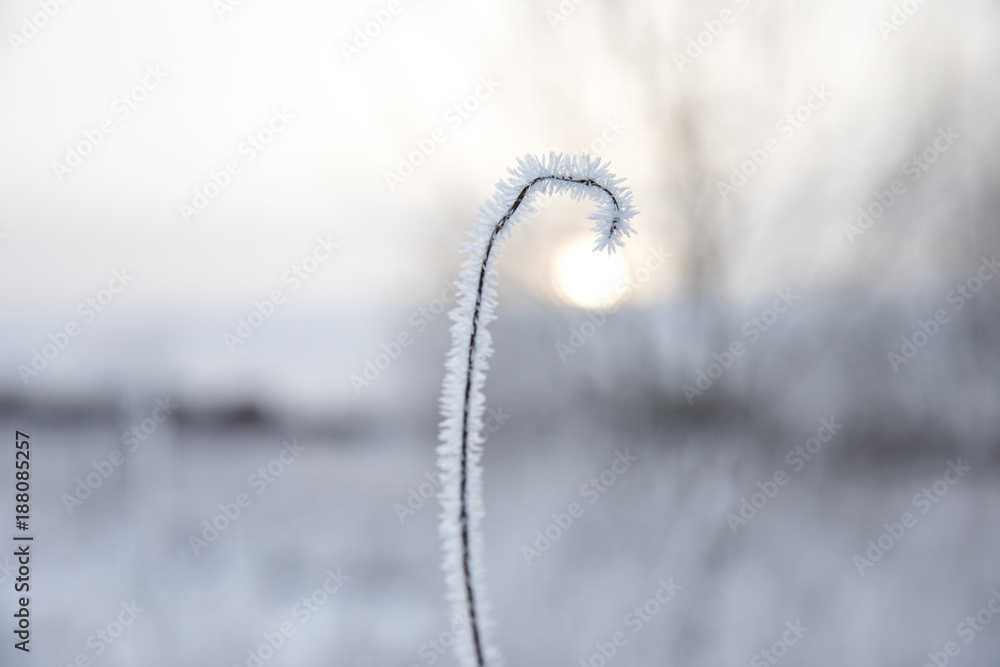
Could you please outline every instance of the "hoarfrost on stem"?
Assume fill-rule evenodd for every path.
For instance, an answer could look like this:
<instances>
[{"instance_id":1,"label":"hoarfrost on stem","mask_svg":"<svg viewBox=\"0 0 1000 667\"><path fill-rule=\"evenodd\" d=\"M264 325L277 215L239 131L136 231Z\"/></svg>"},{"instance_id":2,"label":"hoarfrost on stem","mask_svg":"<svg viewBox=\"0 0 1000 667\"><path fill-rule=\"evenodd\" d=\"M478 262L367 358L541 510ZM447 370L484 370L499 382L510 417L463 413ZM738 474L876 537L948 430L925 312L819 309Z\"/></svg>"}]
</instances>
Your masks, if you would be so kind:
<instances>
[{"instance_id":1,"label":"hoarfrost on stem","mask_svg":"<svg viewBox=\"0 0 1000 667\"><path fill-rule=\"evenodd\" d=\"M482 206L464 249L467 255L458 282L457 306L450 312L452 345L446 359L446 370L441 399L442 420L438 454L443 483L439 496L442 506L440 531L448 597L455 617L470 630L458 635L455 652L463 666L502 665L501 655L491 640L490 608L485 595L485 573L483 565L483 539L479 526L484 514L481 459L483 441L484 385L493 343L486 325L495 318L497 273L494 265L511 226L535 210L532 195L566 192L574 199L593 199L597 209L589 216L597 236L595 251L615 252L634 231L630 220L637 212L632 204L632 194L599 158L551 153L544 159L529 155L521 158L506 180L498 181L496 195Z\"/></svg>"}]
</instances>

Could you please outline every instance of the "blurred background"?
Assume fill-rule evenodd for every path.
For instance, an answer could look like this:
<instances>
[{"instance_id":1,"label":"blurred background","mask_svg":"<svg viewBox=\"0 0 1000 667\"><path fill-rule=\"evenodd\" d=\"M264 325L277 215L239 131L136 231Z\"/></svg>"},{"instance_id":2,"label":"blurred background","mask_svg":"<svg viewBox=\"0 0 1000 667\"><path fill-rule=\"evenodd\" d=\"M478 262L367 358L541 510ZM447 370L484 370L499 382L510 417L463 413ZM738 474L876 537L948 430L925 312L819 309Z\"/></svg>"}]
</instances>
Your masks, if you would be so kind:
<instances>
[{"instance_id":1,"label":"blurred background","mask_svg":"<svg viewBox=\"0 0 1000 667\"><path fill-rule=\"evenodd\" d=\"M1 7L0 304L0 404L2 513L13 537L14 432L27 432L32 444L32 639L30 655L12 648L14 558L0 557L4 665L454 665L453 638L438 560L435 449L448 320L465 234L497 182L523 153L586 152L607 160L635 191L637 236L614 259L591 253L587 203L546 197L505 248L487 402L493 414L485 458L486 558L499 646L511 665L995 665L1000 649L1000 327L999 45L1000 7L986 0L807 3L759 0L639 3L592 0L488 2L198 0L155 5L100 1L10 0ZM563 515L575 501L584 512L566 528Z\"/></svg>"}]
</instances>

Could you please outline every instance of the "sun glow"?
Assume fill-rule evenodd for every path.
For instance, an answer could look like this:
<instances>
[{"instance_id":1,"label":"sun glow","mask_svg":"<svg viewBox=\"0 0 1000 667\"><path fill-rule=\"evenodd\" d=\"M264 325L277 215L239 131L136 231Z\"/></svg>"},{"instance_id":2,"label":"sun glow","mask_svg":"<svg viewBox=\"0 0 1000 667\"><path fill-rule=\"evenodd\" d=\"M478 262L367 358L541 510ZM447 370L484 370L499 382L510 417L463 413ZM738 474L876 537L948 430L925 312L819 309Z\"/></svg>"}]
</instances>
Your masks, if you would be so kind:
<instances>
[{"instance_id":1,"label":"sun glow","mask_svg":"<svg viewBox=\"0 0 1000 667\"><path fill-rule=\"evenodd\" d=\"M589 237L569 242L561 248L556 256L553 267L553 285L558 295L567 303L576 307L589 309L601 306L614 299L617 288L625 278L628 268L626 260L619 254L609 256L603 252L595 252L593 239Z\"/></svg>"}]
</instances>

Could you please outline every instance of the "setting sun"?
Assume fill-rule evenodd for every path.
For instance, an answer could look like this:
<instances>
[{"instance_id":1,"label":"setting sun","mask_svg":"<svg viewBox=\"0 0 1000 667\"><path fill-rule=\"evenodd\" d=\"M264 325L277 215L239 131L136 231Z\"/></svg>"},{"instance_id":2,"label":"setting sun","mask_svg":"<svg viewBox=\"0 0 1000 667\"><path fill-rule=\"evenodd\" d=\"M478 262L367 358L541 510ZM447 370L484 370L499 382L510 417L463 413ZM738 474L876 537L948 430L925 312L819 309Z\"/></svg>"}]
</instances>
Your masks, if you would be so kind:
<instances>
[{"instance_id":1,"label":"setting sun","mask_svg":"<svg viewBox=\"0 0 1000 667\"><path fill-rule=\"evenodd\" d=\"M593 251L594 240L588 236L569 242L558 252L553 267L553 284L556 292L566 303L581 308L594 308L602 305L613 299L616 288L625 277L628 269L627 261L619 254L609 256L605 253Z\"/></svg>"}]
</instances>

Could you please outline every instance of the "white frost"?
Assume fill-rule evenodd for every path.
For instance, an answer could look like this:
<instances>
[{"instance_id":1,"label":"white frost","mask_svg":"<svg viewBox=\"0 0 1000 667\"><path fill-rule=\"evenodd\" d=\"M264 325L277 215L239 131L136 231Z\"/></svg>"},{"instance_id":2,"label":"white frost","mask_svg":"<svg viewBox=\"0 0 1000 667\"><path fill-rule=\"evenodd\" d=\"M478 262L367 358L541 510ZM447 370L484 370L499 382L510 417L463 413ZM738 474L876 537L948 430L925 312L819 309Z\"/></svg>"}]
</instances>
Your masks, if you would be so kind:
<instances>
[{"instance_id":1,"label":"white frost","mask_svg":"<svg viewBox=\"0 0 1000 667\"><path fill-rule=\"evenodd\" d=\"M632 194L601 160L587 156L573 157L552 153L543 159L529 155L519 160L508 179L499 181L495 197L480 208L471 241L465 244L466 257L458 282L457 306L450 312L452 347L447 357L441 402L442 420L438 453L443 482L439 496L442 506L440 529L443 552L443 568L454 618L469 629L458 636L454 650L460 663L469 667L487 664L497 667L503 663L499 652L491 640L492 625L485 593L482 534L478 527L484 515L481 460L483 439L484 385L493 343L485 326L495 318L497 272L494 265L511 227L534 210L533 195L566 192L576 200L586 197L596 202L596 211L589 216L597 236L595 250L613 253L634 231L629 220L637 213L632 204Z\"/></svg>"}]
</instances>

